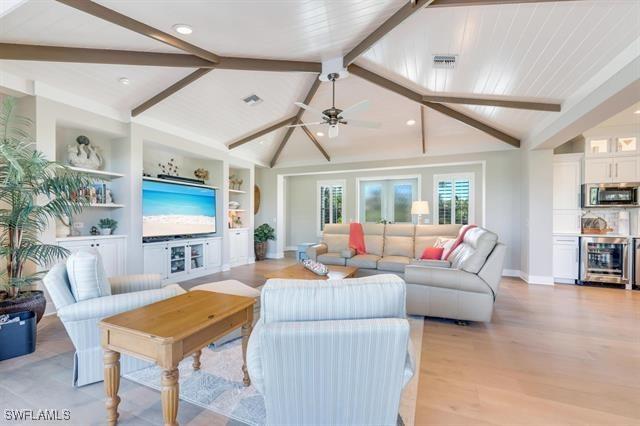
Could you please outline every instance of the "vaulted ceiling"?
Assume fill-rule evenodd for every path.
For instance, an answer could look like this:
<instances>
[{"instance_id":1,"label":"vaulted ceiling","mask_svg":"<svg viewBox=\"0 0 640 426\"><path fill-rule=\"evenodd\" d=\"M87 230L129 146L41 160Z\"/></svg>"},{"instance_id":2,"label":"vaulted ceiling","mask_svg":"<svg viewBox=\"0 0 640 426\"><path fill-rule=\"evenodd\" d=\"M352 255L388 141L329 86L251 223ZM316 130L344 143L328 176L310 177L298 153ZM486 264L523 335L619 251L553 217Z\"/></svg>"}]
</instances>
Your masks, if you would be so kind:
<instances>
[{"instance_id":1,"label":"vaulted ceiling","mask_svg":"<svg viewBox=\"0 0 640 426\"><path fill-rule=\"evenodd\" d=\"M409 16L355 60L355 64L422 95L456 95L464 97L497 97L564 104L583 89L595 73L612 61L640 37L640 2L622 0L533 2L527 1L457 7L437 7L453 1L436 1ZM110 0L97 3L221 56L317 62L346 54L408 3L404 0L328 1L225 1L205 2ZM135 117L133 121L160 126L166 124L226 145L298 113L294 101L303 101L318 74L307 72L276 72L215 69ZM372 107L357 118L383 123L380 129L342 127L339 138L315 137L334 162L355 161L512 149L511 145L460 121L419 104L355 75L336 82L336 104L343 108L367 98ZM8 60L0 60L0 72L45 83L126 113L193 72L194 68ZM19 2L0 17L0 43L8 43L174 53L185 52L53 0ZM447 103L443 104L517 139L525 139L540 122L559 112ZM278 157L277 166L327 162L302 129L295 129ZM231 151L264 164L270 164L288 129L278 128ZM309 104L321 111L331 104L331 85L323 82ZM435 69L432 62L433 54L458 54L455 69ZM191 25L194 33L187 36L176 34L171 27L179 22ZM241 99L255 92L265 102L249 107ZM424 125L425 155L422 151L421 121ZM303 114L302 121L316 121L309 113ZM125 76L132 82L125 86L118 81ZM313 133L327 129L310 126ZM406 120L416 120L416 125L408 126Z\"/></svg>"}]
</instances>

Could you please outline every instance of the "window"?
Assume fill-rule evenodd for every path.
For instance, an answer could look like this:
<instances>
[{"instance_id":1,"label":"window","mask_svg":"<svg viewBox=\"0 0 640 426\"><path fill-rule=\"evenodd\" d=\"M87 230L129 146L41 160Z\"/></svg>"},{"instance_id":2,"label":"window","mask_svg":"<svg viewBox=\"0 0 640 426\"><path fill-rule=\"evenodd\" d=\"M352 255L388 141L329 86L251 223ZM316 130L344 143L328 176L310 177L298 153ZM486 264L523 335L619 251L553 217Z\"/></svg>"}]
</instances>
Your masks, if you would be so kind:
<instances>
[{"instance_id":1,"label":"window","mask_svg":"<svg viewBox=\"0 0 640 426\"><path fill-rule=\"evenodd\" d=\"M474 199L473 176L472 172L463 174L447 175L434 175L434 205L438 207L434 210L434 222L438 224L468 224L474 222Z\"/></svg>"},{"instance_id":2,"label":"window","mask_svg":"<svg viewBox=\"0 0 640 426\"><path fill-rule=\"evenodd\" d=\"M412 222L411 209L412 202L418 199L418 177L411 177L407 178L359 180L359 218L362 223L377 223L383 221L398 223L404 222L408 223Z\"/></svg>"},{"instance_id":3,"label":"window","mask_svg":"<svg viewBox=\"0 0 640 426\"><path fill-rule=\"evenodd\" d=\"M344 193L345 181L326 181L324 182L318 182L318 200L319 206L318 210L319 214L318 223L318 234L322 233L325 224L344 223Z\"/></svg>"}]
</instances>

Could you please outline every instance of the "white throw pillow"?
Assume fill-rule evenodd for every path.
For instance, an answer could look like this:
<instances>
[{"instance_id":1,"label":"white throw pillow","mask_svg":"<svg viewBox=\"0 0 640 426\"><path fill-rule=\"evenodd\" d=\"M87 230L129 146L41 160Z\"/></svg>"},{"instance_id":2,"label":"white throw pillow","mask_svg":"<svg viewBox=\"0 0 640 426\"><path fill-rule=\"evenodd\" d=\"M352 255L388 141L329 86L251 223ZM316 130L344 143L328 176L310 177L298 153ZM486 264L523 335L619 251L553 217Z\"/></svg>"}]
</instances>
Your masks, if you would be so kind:
<instances>
[{"instance_id":1,"label":"white throw pillow","mask_svg":"<svg viewBox=\"0 0 640 426\"><path fill-rule=\"evenodd\" d=\"M96 252L88 251L79 251L70 255L66 262L67 272L72 293L77 302L94 298L107 296L111 295L111 288L104 269L102 263L100 255Z\"/></svg>"}]
</instances>

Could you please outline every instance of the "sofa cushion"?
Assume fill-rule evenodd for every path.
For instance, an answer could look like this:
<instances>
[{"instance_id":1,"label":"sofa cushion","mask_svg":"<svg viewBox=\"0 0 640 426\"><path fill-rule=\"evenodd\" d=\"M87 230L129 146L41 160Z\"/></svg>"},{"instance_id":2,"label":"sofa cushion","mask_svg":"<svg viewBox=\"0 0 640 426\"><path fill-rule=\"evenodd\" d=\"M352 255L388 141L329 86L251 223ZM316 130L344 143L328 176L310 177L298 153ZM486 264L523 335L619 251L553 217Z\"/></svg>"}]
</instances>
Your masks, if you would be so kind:
<instances>
[{"instance_id":1,"label":"sofa cushion","mask_svg":"<svg viewBox=\"0 0 640 426\"><path fill-rule=\"evenodd\" d=\"M464 237L463 243L455 249L451 255L450 260L454 268L459 269L476 274L480 271L485 263L487 258L493 250L497 243L498 236L494 233L482 228L474 228L467 231Z\"/></svg>"},{"instance_id":2,"label":"sofa cushion","mask_svg":"<svg viewBox=\"0 0 640 426\"><path fill-rule=\"evenodd\" d=\"M411 258L407 256L384 256L378 261L377 266L378 270L397 272L404 273L404 269L406 265L410 264Z\"/></svg>"},{"instance_id":3,"label":"sofa cushion","mask_svg":"<svg viewBox=\"0 0 640 426\"><path fill-rule=\"evenodd\" d=\"M415 230L415 242L414 257L418 259L426 247L431 247L436 246L437 241L442 238L455 239L458 234L461 225L452 225L416 225Z\"/></svg>"},{"instance_id":4,"label":"sofa cushion","mask_svg":"<svg viewBox=\"0 0 640 426\"><path fill-rule=\"evenodd\" d=\"M414 232L415 226L412 224L391 224L386 225L385 232L383 256L397 256L414 257Z\"/></svg>"},{"instance_id":5,"label":"sofa cushion","mask_svg":"<svg viewBox=\"0 0 640 426\"><path fill-rule=\"evenodd\" d=\"M341 253L337 252L331 252L317 256L317 261L324 264L328 265L332 265L345 266L345 258L341 256Z\"/></svg>"},{"instance_id":6,"label":"sofa cushion","mask_svg":"<svg viewBox=\"0 0 640 426\"><path fill-rule=\"evenodd\" d=\"M384 243L385 224L363 224L364 235L365 243L365 247L367 251L367 254L371 254L379 256L382 256Z\"/></svg>"},{"instance_id":7,"label":"sofa cushion","mask_svg":"<svg viewBox=\"0 0 640 426\"><path fill-rule=\"evenodd\" d=\"M264 325L275 322L341 320L348 320L378 318L405 318L406 290L404 280L392 274L379 274L362 278L338 280L333 280L328 284L326 280L269 279L266 283L261 292L262 301L260 317Z\"/></svg>"},{"instance_id":8,"label":"sofa cushion","mask_svg":"<svg viewBox=\"0 0 640 426\"><path fill-rule=\"evenodd\" d=\"M67 272L71 291L74 297L77 302L98 297L111 296L111 288L102 263L101 257L97 252L81 250L70 255L66 262Z\"/></svg>"},{"instance_id":9,"label":"sofa cushion","mask_svg":"<svg viewBox=\"0 0 640 426\"><path fill-rule=\"evenodd\" d=\"M377 263L380 258L381 257L373 254L365 254L361 255L357 255L347 260L346 265L366 269L377 269Z\"/></svg>"}]
</instances>

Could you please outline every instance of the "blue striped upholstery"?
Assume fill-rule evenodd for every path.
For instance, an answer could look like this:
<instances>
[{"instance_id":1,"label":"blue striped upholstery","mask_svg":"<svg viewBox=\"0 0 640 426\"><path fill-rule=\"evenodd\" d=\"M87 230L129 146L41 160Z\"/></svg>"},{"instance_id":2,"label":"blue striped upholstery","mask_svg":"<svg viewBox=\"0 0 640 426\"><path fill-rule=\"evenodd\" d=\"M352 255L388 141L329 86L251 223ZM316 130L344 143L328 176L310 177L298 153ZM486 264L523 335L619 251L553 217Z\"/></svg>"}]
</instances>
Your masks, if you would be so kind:
<instances>
[{"instance_id":1,"label":"blue striped upholstery","mask_svg":"<svg viewBox=\"0 0 640 426\"><path fill-rule=\"evenodd\" d=\"M263 289L261 318L251 334L247 356L248 369L254 386L264 395L267 414L267 425L396 425L401 392L403 387L413 375L413 365L408 351L409 337L409 324L405 317L405 283L396 275L378 275L359 279L329 281L269 280Z\"/></svg>"}]
</instances>

